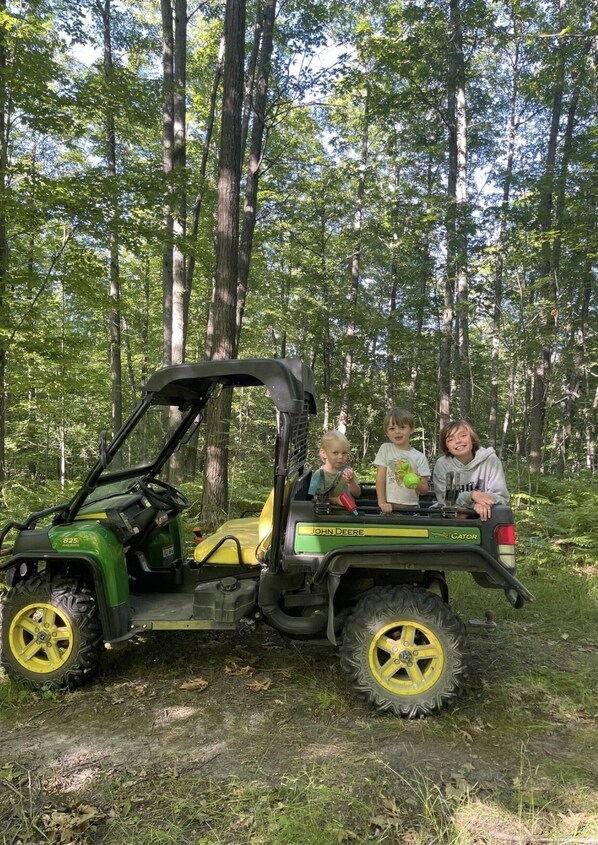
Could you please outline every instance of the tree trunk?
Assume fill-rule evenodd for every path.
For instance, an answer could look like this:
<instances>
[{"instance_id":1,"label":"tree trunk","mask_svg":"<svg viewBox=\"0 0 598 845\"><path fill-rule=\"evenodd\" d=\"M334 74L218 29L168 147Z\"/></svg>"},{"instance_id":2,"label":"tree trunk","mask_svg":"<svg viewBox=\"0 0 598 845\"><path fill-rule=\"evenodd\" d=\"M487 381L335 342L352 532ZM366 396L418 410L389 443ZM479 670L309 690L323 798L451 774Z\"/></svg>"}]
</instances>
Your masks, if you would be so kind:
<instances>
[{"instance_id":1,"label":"tree trunk","mask_svg":"<svg viewBox=\"0 0 598 845\"><path fill-rule=\"evenodd\" d=\"M451 39L449 65L454 82L451 86L455 99L453 113L455 141L453 151L455 158L455 195L448 200L455 203L454 247L452 251L453 270L456 287L456 359L455 374L459 384L460 415L468 419L471 415L472 387L469 354L468 283L467 206L467 124L465 86L465 67L463 51L459 0L450 0L450 25Z\"/></svg>"},{"instance_id":2,"label":"tree trunk","mask_svg":"<svg viewBox=\"0 0 598 845\"><path fill-rule=\"evenodd\" d=\"M438 389L439 422L441 430L449 422L451 414L451 374L453 338L454 306L456 275L458 270L456 232L457 234L456 211L457 177L458 162L456 124L457 77L455 65L455 48L451 43L449 58L449 69L447 83L448 161L447 188L447 201L445 221L446 235L446 271L444 291L444 303L441 326L439 356ZM451 18L453 4L451 0Z\"/></svg>"},{"instance_id":3,"label":"tree trunk","mask_svg":"<svg viewBox=\"0 0 598 845\"><path fill-rule=\"evenodd\" d=\"M104 0L103 4L98 2L96 6L102 23L103 37L103 65L105 82L107 88L105 122L105 148L106 172L108 177L110 204L110 260L109 283L111 306L109 321L110 325L110 357L112 404L112 435L122 426L122 354L121 331L120 286L120 251L119 244L120 214L117 182L116 139L115 119L110 92L114 77L112 49L111 0Z\"/></svg>"},{"instance_id":4,"label":"tree trunk","mask_svg":"<svg viewBox=\"0 0 598 845\"><path fill-rule=\"evenodd\" d=\"M240 239L237 289L236 344L238 349L246 299L254 232L256 223L259 171L262 156L265 125L265 115L269 77L273 47L273 32L276 9L276 0L265 0L263 14L262 41L257 72L257 81L254 99L253 117L245 196L243 223Z\"/></svg>"},{"instance_id":5,"label":"tree trunk","mask_svg":"<svg viewBox=\"0 0 598 845\"><path fill-rule=\"evenodd\" d=\"M245 74L244 97L242 116L241 139L241 158L243 159L245 152L251 117L254 106L254 86L259 53L262 42L265 23L265 18L266 12L265 8L258 6L257 11L257 16L253 31L253 38L251 51L247 63ZM270 37L272 37L272 31L270 31ZM265 0L269 3L272 0Z\"/></svg>"},{"instance_id":6,"label":"tree trunk","mask_svg":"<svg viewBox=\"0 0 598 845\"><path fill-rule=\"evenodd\" d=\"M356 330L356 313L359 290L359 284L361 269L361 257L363 241L363 209L368 160L369 130L369 108L370 88L367 82L365 93L360 159L354 215L353 230L354 244L351 260L350 281L349 311L346 331L345 350L343 357L341 379L341 403L337 426L338 430L345 433L348 421L350 406L350 395L353 364L355 334Z\"/></svg>"},{"instance_id":7,"label":"tree trunk","mask_svg":"<svg viewBox=\"0 0 598 845\"><path fill-rule=\"evenodd\" d=\"M173 170L173 266L171 359L172 363L181 363L185 361L185 330L187 323L185 308L188 298L186 294L185 241L186 233L186 81L187 21L186 0L175 0L174 76L173 103L174 131L174 141L172 162Z\"/></svg>"},{"instance_id":8,"label":"tree trunk","mask_svg":"<svg viewBox=\"0 0 598 845\"><path fill-rule=\"evenodd\" d=\"M582 331L572 333L572 320L567 332L566 346L570 349L571 368L568 374L564 374L564 401L562 405L563 419L559 471L564 474L567 469L569 450L573 433L572 426L575 405L579 396L579 384L578 379L582 355L585 345L585 327L583 323L583 315L586 304L586 293L587 277L584 270L589 261L585 258L581 302L581 307L576 313L580 315L577 321ZM569 104L567 115L567 121L562 142L562 153L557 195L555 219L556 228L553 249L553 266L557 279L560 274L560 268L563 236L566 234L564 216L566 201L566 187L573 142L573 133L581 87L581 81L584 75L586 50L583 50L583 59ZM579 285L575 285L566 300L571 303L576 302Z\"/></svg>"},{"instance_id":9,"label":"tree trunk","mask_svg":"<svg viewBox=\"0 0 598 845\"><path fill-rule=\"evenodd\" d=\"M173 274L173 250L174 224L172 208L171 183L174 149L174 46L173 13L170 0L161 0L162 26L163 35L162 56L163 86L162 154L163 171L165 179L163 217L162 275L163 287L163 364L168 366L172 361Z\"/></svg>"},{"instance_id":10,"label":"tree trunk","mask_svg":"<svg viewBox=\"0 0 598 845\"><path fill-rule=\"evenodd\" d=\"M244 42L245 30L245 0L227 0L224 29L225 39L221 138L219 168L216 246L216 268L206 340L206 358L211 359L236 358L236 303L238 268L240 173L241 165L241 112L243 92ZM207 416L205 433L206 443L202 505L202 521L206 529L212 529L228 511L228 448L231 406L231 391L223 390Z\"/></svg>"},{"instance_id":11,"label":"tree trunk","mask_svg":"<svg viewBox=\"0 0 598 845\"><path fill-rule=\"evenodd\" d=\"M150 313L150 275L149 258L145 257L143 261L143 310L141 336L141 384L146 385L149 373L149 335Z\"/></svg>"},{"instance_id":12,"label":"tree trunk","mask_svg":"<svg viewBox=\"0 0 598 845\"><path fill-rule=\"evenodd\" d=\"M428 276L432 274L432 263L430 259L430 241L429 232L427 228L422 243L421 274L417 307L417 324L416 333L412 344L410 380L408 392L407 407L411 412L415 408L417 397L417 392L420 369L420 364L422 357L422 351L420 347L420 341L423 335L423 328L428 309L427 284ZM432 164L428 160L427 173L427 188L428 206L431 207L432 188L433 184L432 173Z\"/></svg>"},{"instance_id":13,"label":"tree trunk","mask_svg":"<svg viewBox=\"0 0 598 845\"><path fill-rule=\"evenodd\" d=\"M5 422L7 407L6 368L6 339L9 322L9 310L6 296L9 276L9 252L5 198L6 194L8 157L9 98L6 86L6 68L7 64L5 39L6 29L0 26L0 494L3 494L3 489L6 478L5 451ZM0 0L0 12L5 15L6 7L6 0Z\"/></svg>"},{"instance_id":14,"label":"tree trunk","mask_svg":"<svg viewBox=\"0 0 598 845\"><path fill-rule=\"evenodd\" d=\"M224 41L222 38L215 69L210 98L210 106L208 120L206 127L199 173L199 181L200 187L193 207L189 257L187 263L187 279L185 287L186 299L184 312L188 319L190 297L193 284L200 216L204 197L205 183L209 153L213 132L217 98L217 94L222 74L222 64L224 49ZM187 334L187 325L185 325L185 337Z\"/></svg>"},{"instance_id":15,"label":"tree trunk","mask_svg":"<svg viewBox=\"0 0 598 845\"><path fill-rule=\"evenodd\" d=\"M398 328L397 301L399 282L399 274L400 212L400 169L398 165L393 168L393 177L390 216L391 224L390 287L388 310L388 322L384 391L385 407L390 408L395 405L394 394L396 384L396 373L400 368L400 346L398 340ZM395 127L391 139L390 159L398 163L398 134Z\"/></svg>"},{"instance_id":16,"label":"tree trunk","mask_svg":"<svg viewBox=\"0 0 598 845\"><path fill-rule=\"evenodd\" d=\"M518 80L519 68L519 44L517 27L514 23L514 53L512 67L512 84L509 120L507 131L507 150L505 170L503 176L503 186L498 239L496 249L496 257L493 314L492 326L491 370L488 435L488 441L491 446L497 447L498 404L499 400L499 376L501 337L503 285L504 266L510 198L510 189L512 181L517 127Z\"/></svg>"},{"instance_id":17,"label":"tree trunk","mask_svg":"<svg viewBox=\"0 0 598 845\"><path fill-rule=\"evenodd\" d=\"M556 268L553 263L553 239L551 233L554 222L553 213L557 145L562 106L565 72L565 60L563 39L559 39L556 74L554 85L550 128L548 140L543 189L541 195L538 222L542 246L540 260L540 275L537 292L538 314L538 335L540 346L536 355L533 376L530 414L529 465L530 474L538 479L542 466L544 431L548 391L551 373L553 345L557 322L558 305ZM566 0L561 0L560 6L561 16L559 31L563 32L565 28L564 12L566 8Z\"/></svg>"}]
</instances>

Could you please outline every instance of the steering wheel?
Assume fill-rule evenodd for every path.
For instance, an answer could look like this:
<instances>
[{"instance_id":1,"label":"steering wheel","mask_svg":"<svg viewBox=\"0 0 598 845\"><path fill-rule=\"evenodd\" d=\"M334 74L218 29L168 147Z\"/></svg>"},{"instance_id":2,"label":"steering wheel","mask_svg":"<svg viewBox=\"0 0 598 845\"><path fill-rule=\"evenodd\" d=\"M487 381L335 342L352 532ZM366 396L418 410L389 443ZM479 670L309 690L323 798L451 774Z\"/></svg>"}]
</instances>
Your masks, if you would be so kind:
<instances>
[{"instance_id":1,"label":"steering wheel","mask_svg":"<svg viewBox=\"0 0 598 845\"><path fill-rule=\"evenodd\" d=\"M168 510L172 509L181 510L185 509L190 506L190 502L184 494L171 485L161 480L154 478L145 478L139 480L135 485L146 497L152 506L159 510Z\"/></svg>"}]
</instances>

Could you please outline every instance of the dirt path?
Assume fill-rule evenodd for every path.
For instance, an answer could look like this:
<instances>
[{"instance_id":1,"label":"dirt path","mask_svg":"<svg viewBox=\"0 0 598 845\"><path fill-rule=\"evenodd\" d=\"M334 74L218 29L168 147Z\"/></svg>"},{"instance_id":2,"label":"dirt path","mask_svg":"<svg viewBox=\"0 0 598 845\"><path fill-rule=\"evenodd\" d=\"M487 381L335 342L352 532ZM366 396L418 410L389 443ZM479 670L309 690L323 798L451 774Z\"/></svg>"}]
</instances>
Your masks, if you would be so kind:
<instances>
[{"instance_id":1,"label":"dirt path","mask_svg":"<svg viewBox=\"0 0 598 845\"><path fill-rule=\"evenodd\" d=\"M22 703L8 708L1 718L0 768L5 772L25 772L36 783L39 802L53 796L67 802L93 788L100 774L112 773L123 780L167 773L225 782L235 779L273 784L324 766L328 777L351 788L365 778L428 780L454 792L474 790L476 795L501 795L510 791L525 767L539 786L558 777L558 771L575 772L586 787L598 785L598 761L595 713L548 712L545 699L518 701L511 695L512 713L504 712L505 686L512 680L513 666L507 645L481 635L474 650L474 672L466 695L455 710L427 720L408 721L375 714L355 699L340 671L335 653L324 646L284 643L275 633L248 627L233 635L153 635L121 652L107 652L101 682L69 694L24 696ZM542 660L557 667L563 656L546 648ZM584 658L595 661L598 675L598 654L590 649ZM6 799L0 809L9 813Z\"/></svg>"}]
</instances>

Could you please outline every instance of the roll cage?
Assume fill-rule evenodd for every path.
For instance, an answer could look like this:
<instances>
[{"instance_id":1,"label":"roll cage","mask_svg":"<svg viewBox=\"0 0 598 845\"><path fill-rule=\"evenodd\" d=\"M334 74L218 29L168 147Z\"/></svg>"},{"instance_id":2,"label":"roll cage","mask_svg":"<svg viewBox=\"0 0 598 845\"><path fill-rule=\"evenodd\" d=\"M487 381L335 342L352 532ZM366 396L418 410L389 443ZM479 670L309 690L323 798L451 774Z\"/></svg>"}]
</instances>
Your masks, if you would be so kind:
<instances>
[{"instance_id":1,"label":"roll cage","mask_svg":"<svg viewBox=\"0 0 598 845\"><path fill-rule=\"evenodd\" d=\"M290 471L302 474L307 457L308 418L317 411L313 371L298 359L236 359L167 366L152 375L143 389L143 397L109 443L104 436L100 440L99 458L70 502L58 507L53 524L71 523L81 507L97 487L114 481L142 476L155 477L174 453L194 424L202 423L204 408L218 390L261 385L266 388L279 415L279 425L275 448L272 550L281 546L281 530L285 480ZM152 406L175 408L180 412L180 420L152 459L145 464L106 472Z\"/></svg>"}]
</instances>

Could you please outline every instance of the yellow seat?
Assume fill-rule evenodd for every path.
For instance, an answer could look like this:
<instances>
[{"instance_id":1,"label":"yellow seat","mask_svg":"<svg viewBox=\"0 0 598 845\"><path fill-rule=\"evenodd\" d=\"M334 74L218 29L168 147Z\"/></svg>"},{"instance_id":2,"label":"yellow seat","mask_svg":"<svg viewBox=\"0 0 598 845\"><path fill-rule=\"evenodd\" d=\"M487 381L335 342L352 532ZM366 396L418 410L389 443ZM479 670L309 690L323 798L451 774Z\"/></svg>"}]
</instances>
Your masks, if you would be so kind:
<instances>
[{"instance_id":1,"label":"yellow seat","mask_svg":"<svg viewBox=\"0 0 598 845\"><path fill-rule=\"evenodd\" d=\"M193 559L199 565L237 565L257 566L263 561L271 543L274 495L274 488L269 494L258 517L251 517L228 520L216 531L196 546ZM285 481L284 507L286 511L298 474L293 474Z\"/></svg>"},{"instance_id":2,"label":"yellow seat","mask_svg":"<svg viewBox=\"0 0 598 845\"><path fill-rule=\"evenodd\" d=\"M212 564L238 565L242 564L250 566L258 565L261 559L269 547L269 541L272 529L272 516L274 491L272 490L265 502L259 517L251 517L228 520L215 532L209 536L196 546L194 554L194 560L199 566L203 563ZM260 560L257 555L259 545Z\"/></svg>"}]
</instances>

